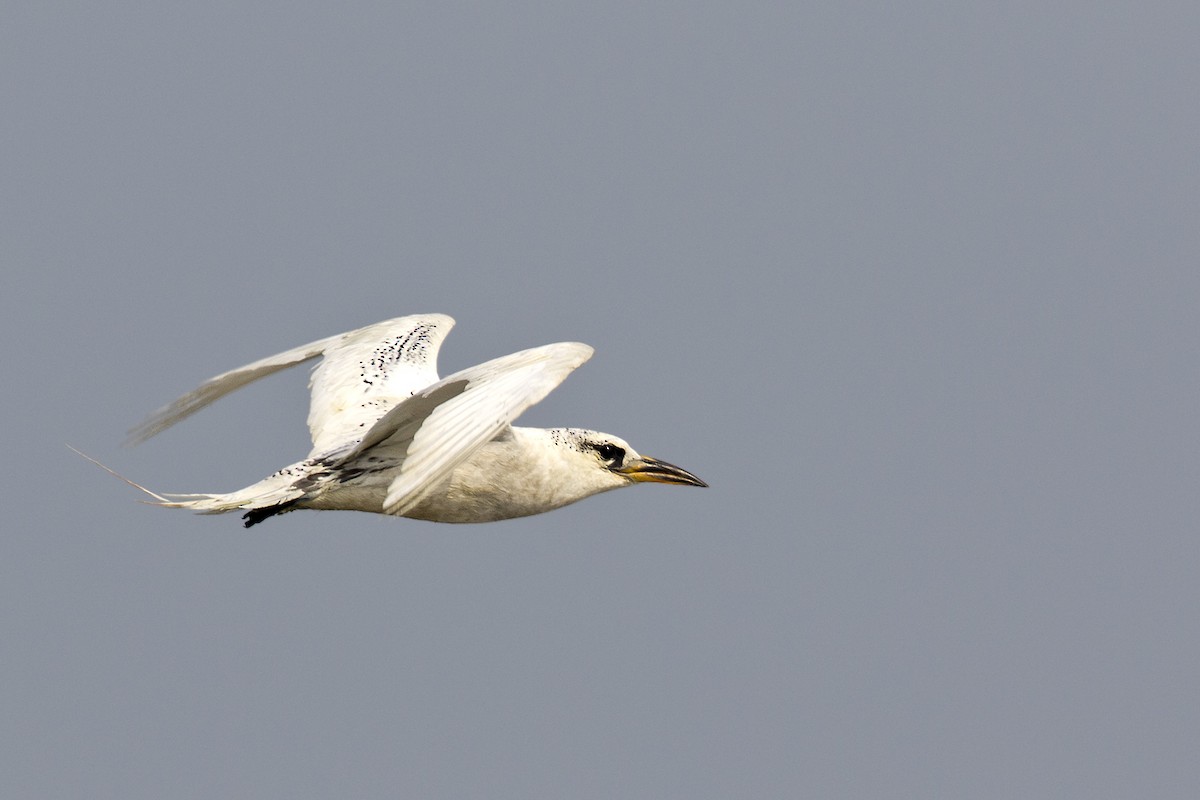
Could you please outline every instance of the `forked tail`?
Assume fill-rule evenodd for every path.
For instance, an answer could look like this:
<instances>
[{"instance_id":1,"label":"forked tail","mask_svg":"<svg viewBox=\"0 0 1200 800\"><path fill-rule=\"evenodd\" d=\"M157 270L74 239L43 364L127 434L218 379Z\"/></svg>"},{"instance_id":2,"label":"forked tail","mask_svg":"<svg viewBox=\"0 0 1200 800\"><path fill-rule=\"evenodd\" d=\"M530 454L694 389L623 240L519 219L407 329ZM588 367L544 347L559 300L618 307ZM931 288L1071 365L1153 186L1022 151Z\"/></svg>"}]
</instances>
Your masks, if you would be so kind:
<instances>
[{"instance_id":1,"label":"forked tail","mask_svg":"<svg viewBox=\"0 0 1200 800\"><path fill-rule=\"evenodd\" d=\"M143 503L161 507L190 509L202 514L216 514L239 510L246 510L244 527L250 527L269 517L292 509L305 494L305 490L298 487L295 475L288 470L283 470L255 484L233 492L221 494L211 493L157 493L125 477L111 468L68 444L68 448L86 460L154 499Z\"/></svg>"}]
</instances>

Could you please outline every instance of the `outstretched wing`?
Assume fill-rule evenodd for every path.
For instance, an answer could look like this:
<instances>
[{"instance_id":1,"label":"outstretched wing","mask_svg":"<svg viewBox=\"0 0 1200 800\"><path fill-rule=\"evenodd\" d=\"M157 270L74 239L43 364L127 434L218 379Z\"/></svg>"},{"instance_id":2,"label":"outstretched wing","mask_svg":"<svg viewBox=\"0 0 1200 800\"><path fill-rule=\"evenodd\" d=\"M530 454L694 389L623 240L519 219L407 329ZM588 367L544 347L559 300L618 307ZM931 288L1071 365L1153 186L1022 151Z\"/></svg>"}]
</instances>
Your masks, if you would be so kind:
<instances>
[{"instance_id":1,"label":"outstretched wing","mask_svg":"<svg viewBox=\"0 0 1200 800\"><path fill-rule=\"evenodd\" d=\"M308 422L314 443L314 455L356 440L356 431L364 431L393 405L417 390L437 381L436 356L442 341L455 322L449 317L438 313L397 318L319 340L248 364L217 376L158 411L130 431L126 443L137 444L157 434L231 392L265 376L324 354L326 359L316 368L311 382L312 398Z\"/></svg>"},{"instance_id":2,"label":"outstretched wing","mask_svg":"<svg viewBox=\"0 0 1200 800\"><path fill-rule=\"evenodd\" d=\"M344 456L346 461L377 446L405 453L399 475L391 483L382 511L402 516L416 506L427 494L482 445L497 436L526 409L542 399L593 354L592 348L582 343L557 343L522 351L458 372L424 389L395 406L372 426L356 447Z\"/></svg>"}]
</instances>

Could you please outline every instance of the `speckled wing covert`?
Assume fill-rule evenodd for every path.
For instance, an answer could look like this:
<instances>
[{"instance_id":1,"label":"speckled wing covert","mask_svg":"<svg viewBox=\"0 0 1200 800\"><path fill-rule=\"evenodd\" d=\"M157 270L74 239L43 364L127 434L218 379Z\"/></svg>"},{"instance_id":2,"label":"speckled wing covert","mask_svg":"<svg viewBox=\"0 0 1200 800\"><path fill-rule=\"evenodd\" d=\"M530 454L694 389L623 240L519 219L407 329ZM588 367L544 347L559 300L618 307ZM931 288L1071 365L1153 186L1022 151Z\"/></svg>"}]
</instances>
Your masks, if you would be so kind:
<instances>
[{"instance_id":1,"label":"speckled wing covert","mask_svg":"<svg viewBox=\"0 0 1200 800\"><path fill-rule=\"evenodd\" d=\"M438 380L435 358L446 333L454 326L454 319L440 313L399 317L306 344L218 375L155 413L129 432L127 443L136 444L150 438L238 388L283 369L324 354L324 359L314 371L311 382L311 402L308 423L313 442L312 456L353 445L371 425L397 403Z\"/></svg>"},{"instance_id":2,"label":"speckled wing covert","mask_svg":"<svg viewBox=\"0 0 1200 800\"><path fill-rule=\"evenodd\" d=\"M563 342L525 350L460 371L420 391L391 409L370 428L359 444L344 456L347 461L377 446L405 453L400 473L391 483L383 506L384 513L402 515L411 510L482 445L499 435L525 410L542 399L594 353L587 344Z\"/></svg>"},{"instance_id":3,"label":"speckled wing covert","mask_svg":"<svg viewBox=\"0 0 1200 800\"><path fill-rule=\"evenodd\" d=\"M314 370L310 384L311 402L308 423L313 444L311 456L317 456L359 441L377 420L397 404L438 381L437 356L442 342L455 323L449 316L437 314L407 316L371 325L342 335L325 353L325 357Z\"/></svg>"}]
</instances>

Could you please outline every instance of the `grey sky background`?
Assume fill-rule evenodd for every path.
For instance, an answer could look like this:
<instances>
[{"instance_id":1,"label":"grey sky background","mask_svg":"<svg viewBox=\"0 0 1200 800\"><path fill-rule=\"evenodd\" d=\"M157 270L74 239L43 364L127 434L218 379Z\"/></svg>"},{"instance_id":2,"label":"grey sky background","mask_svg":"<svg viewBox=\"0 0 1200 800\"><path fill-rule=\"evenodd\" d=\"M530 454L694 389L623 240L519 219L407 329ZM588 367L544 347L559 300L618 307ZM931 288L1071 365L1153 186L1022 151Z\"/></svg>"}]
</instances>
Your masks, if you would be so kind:
<instances>
[{"instance_id":1,"label":"grey sky background","mask_svg":"<svg viewBox=\"0 0 1200 800\"><path fill-rule=\"evenodd\" d=\"M936 4L305 4L15 3L0 21L0 234L6 508L0 545L0 795L7 797L679 797L1191 798L1200 795L1200 577L1197 337L1200 79L1195 3ZM306 452L304 369L247 388L137 449L119 448L126 428L214 373L303 342L396 315L433 310L459 319L441 354L443 372L546 341L585 340L598 354L521 422L601 428L697 473L713 488L641 487L594 498L547 516L459 528L352 513L294 513L245 532L236 516L205 517L138 506L136 493L67 452L67 441L160 491L233 490Z\"/></svg>"}]
</instances>

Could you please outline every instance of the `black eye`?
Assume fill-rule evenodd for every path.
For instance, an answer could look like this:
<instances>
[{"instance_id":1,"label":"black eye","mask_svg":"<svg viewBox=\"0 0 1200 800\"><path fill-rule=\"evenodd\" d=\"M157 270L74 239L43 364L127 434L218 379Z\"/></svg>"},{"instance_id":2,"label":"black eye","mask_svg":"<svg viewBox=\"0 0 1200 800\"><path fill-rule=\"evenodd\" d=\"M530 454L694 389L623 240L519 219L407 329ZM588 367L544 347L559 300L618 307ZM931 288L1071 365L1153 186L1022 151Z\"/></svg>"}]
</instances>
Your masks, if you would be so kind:
<instances>
[{"instance_id":1,"label":"black eye","mask_svg":"<svg viewBox=\"0 0 1200 800\"><path fill-rule=\"evenodd\" d=\"M625 451L621 448L610 443L606 443L598 445L594 448L604 462L609 463L612 467L616 468L620 467L625 455Z\"/></svg>"}]
</instances>

